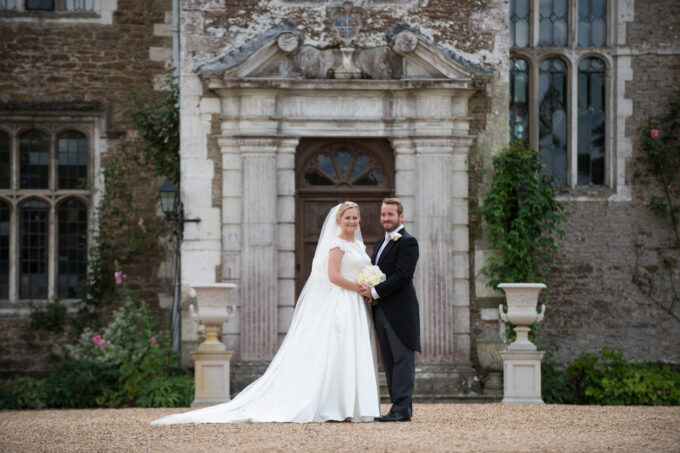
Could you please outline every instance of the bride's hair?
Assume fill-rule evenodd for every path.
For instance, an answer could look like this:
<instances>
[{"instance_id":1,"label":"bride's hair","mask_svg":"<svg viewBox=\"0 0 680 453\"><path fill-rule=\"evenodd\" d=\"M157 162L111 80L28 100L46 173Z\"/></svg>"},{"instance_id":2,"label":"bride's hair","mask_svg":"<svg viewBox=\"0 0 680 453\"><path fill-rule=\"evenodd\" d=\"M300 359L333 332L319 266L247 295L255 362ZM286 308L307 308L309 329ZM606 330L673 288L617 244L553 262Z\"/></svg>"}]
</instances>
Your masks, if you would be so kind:
<instances>
[{"instance_id":1,"label":"bride's hair","mask_svg":"<svg viewBox=\"0 0 680 453\"><path fill-rule=\"evenodd\" d=\"M339 224L341 219L345 212L349 209L355 209L357 213L357 215L360 219L360 210L358 204L354 202L350 201L344 201L339 207L336 214L336 223Z\"/></svg>"}]
</instances>

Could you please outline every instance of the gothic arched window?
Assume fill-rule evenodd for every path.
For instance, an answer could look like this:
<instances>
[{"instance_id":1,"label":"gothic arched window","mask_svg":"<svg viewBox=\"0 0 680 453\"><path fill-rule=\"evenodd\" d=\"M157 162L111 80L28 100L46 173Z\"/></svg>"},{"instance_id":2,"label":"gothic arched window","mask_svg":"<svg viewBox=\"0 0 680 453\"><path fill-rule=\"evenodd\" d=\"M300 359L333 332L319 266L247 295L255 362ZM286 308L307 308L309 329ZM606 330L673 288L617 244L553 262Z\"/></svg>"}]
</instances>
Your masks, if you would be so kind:
<instances>
[{"instance_id":1,"label":"gothic arched window","mask_svg":"<svg viewBox=\"0 0 680 453\"><path fill-rule=\"evenodd\" d=\"M529 82L528 65L525 59L518 58L511 58L510 63L510 115L509 113L511 140L520 140L526 144L529 136L529 105L528 101L529 91Z\"/></svg>"},{"instance_id":2,"label":"gothic arched window","mask_svg":"<svg viewBox=\"0 0 680 453\"><path fill-rule=\"evenodd\" d=\"M58 297L65 298L79 298L87 270L87 225L88 216L86 204L78 200L69 199L59 205L57 210L58 220Z\"/></svg>"},{"instance_id":3,"label":"gothic arched window","mask_svg":"<svg viewBox=\"0 0 680 453\"><path fill-rule=\"evenodd\" d=\"M36 130L30 130L21 135L19 142L20 168L20 189L49 189L49 136L43 132Z\"/></svg>"},{"instance_id":4,"label":"gothic arched window","mask_svg":"<svg viewBox=\"0 0 680 453\"><path fill-rule=\"evenodd\" d=\"M602 185L605 181L605 104L605 65L603 61L597 58L586 58L579 63L578 70L578 185Z\"/></svg>"},{"instance_id":5,"label":"gothic arched window","mask_svg":"<svg viewBox=\"0 0 680 453\"><path fill-rule=\"evenodd\" d=\"M567 169L567 81L566 64L559 58L549 58L540 63L539 90L539 152L541 160L548 167L543 169L545 173L554 175L560 185L566 185Z\"/></svg>"},{"instance_id":6,"label":"gothic arched window","mask_svg":"<svg viewBox=\"0 0 680 453\"><path fill-rule=\"evenodd\" d=\"M46 203L36 200L30 200L22 204L19 209L20 221L20 281L19 294L21 299L47 299L48 238L49 208Z\"/></svg>"},{"instance_id":7,"label":"gothic arched window","mask_svg":"<svg viewBox=\"0 0 680 453\"><path fill-rule=\"evenodd\" d=\"M88 156L88 144L87 137L83 133L75 131L69 131L60 135L58 139L58 187L61 189L82 189L86 188L87 180Z\"/></svg>"}]
</instances>

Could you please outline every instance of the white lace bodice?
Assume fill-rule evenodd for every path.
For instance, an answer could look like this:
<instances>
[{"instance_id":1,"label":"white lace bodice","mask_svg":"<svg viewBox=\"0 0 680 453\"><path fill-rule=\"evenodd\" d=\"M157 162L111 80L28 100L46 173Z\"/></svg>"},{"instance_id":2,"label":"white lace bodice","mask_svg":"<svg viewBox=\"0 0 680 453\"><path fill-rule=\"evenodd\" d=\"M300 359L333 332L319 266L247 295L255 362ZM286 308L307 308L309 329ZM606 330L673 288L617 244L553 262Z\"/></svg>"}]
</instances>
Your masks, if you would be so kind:
<instances>
[{"instance_id":1,"label":"white lace bodice","mask_svg":"<svg viewBox=\"0 0 680 453\"><path fill-rule=\"evenodd\" d=\"M333 240L331 248L340 248L344 253L341 264L341 272L342 276L354 282L358 273L366 266L371 264L370 258L365 251L366 247L363 243L356 241L350 242L337 237Z\"/></svg>"}]
</instances>

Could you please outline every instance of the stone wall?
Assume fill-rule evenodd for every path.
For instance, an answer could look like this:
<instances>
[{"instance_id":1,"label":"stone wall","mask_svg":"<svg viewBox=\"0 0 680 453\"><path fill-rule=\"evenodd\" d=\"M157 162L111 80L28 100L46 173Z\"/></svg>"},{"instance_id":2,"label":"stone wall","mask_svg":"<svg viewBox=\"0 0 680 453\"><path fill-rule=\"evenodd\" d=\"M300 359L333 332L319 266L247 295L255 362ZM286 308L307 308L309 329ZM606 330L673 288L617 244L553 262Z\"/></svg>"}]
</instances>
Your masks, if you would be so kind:
<instances>
[{"instance_id":1,"label":"stone wall","mask_svg":"<svg viewBox=\"0 0 680 453\"><path fill-rule=\"evenodd\" d=\"M131 120L131 105L127 90L132 87L142 89L171 68L171 0L138 1L118 0L111 24L105 24L110 11L103 11L101 24L93 13L86 13L87 20L79 21L77 14L71 13L67 20L58 19L59 12L4 12L0 17L0 33L3 37L0 47L0 114L5 119L21 113L29 117L44 114L67 116L87 108L99 121L98 136L94 137L95 151L93 166L98 170L101 160L116 158L122 149L138 148L141 144ZM66 338L63 334L38 336L34 345L27 345L23 337L29 326L30 301L0 301L0 371L10 374L24 372L42 375L51 365L46 362L50 344L60 345ZM172 268L164 263L165 255L149 256L145 263L138 263L126 269L132 287L156 309L164 326L169 327L168 299L171 293ZM158 215L157 194L158 180L150 173L135 176L134 191L148 219ZM101 179L96 178L91 206L101 197ZM107 7L112 3L105 0L101 4Z\"/></svg>"},{"instance_id":2,"label":"stone wall","mask_svg":"<svg viewBox=\"0 0 680 453\"><path fill-rule=\"evenodd\" d=\"M632 201L610 201L603 197L585 197L578 201L570 201L578 192L564 198L567 220L562 226L567 236L559 241L560 251L552 270L552 291L546 301L546 314L539 337L543 348L555 353L557 361L564 365L585 351L594 351L606 346L621 352L627 360L647 360L680 363L680 304L675 303L671 315L667 310L680 287L680 272L676 269L669 274L662 264L662 256L678 258L679 254L668 222L660 219L644 206L656 187L648 179L635 177L639 152L637 131L650 117L661 114L672 89L680 84L680 2L656 0L651 2L636 2L631 22L624 28L625 42L619 52L619 58L631 58L632 80L624 83L625 91L618 94L619 100L626 98L632 100L632 115L625 122L625 137L632 139L633 153L626 160L626 184L631 187ZM477 318L472 329L478 335L489 334L489 326ZM477 314L481 315L481 308L496 306L500 299L485 299L479 301ZM618 153L623 151L624 143L614 143Z\"/></svg>"}]
</instances>

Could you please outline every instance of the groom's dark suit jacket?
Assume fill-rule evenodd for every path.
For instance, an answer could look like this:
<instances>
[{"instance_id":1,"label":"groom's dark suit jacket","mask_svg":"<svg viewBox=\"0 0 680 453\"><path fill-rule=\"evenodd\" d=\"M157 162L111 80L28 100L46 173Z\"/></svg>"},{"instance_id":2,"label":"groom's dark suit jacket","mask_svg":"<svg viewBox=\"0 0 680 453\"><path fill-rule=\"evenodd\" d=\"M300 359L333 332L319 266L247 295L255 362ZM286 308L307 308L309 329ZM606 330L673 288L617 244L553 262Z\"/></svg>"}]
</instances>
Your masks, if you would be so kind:
<instances>
[{"instance_id":1,"label":"groom's dark suit jacket","mask_svg":"<svg viewBox=\"0 0 680 453\"><path fill-rule=\"evenodd\" d=\"M419 321L419 308L413 281L414 272L419 255L419 250L417 240L403 229L398 232L403 236L396 241L391 240L386 246L376 264L375 258L384 241L384 237L377 241L373 249L372 263L377 265L387 277L385 281L377 285L375 289L379 296L378 303L382 309L390 325L404 345L413 350L421 352Z\"/></svg>"}]
</instances>

